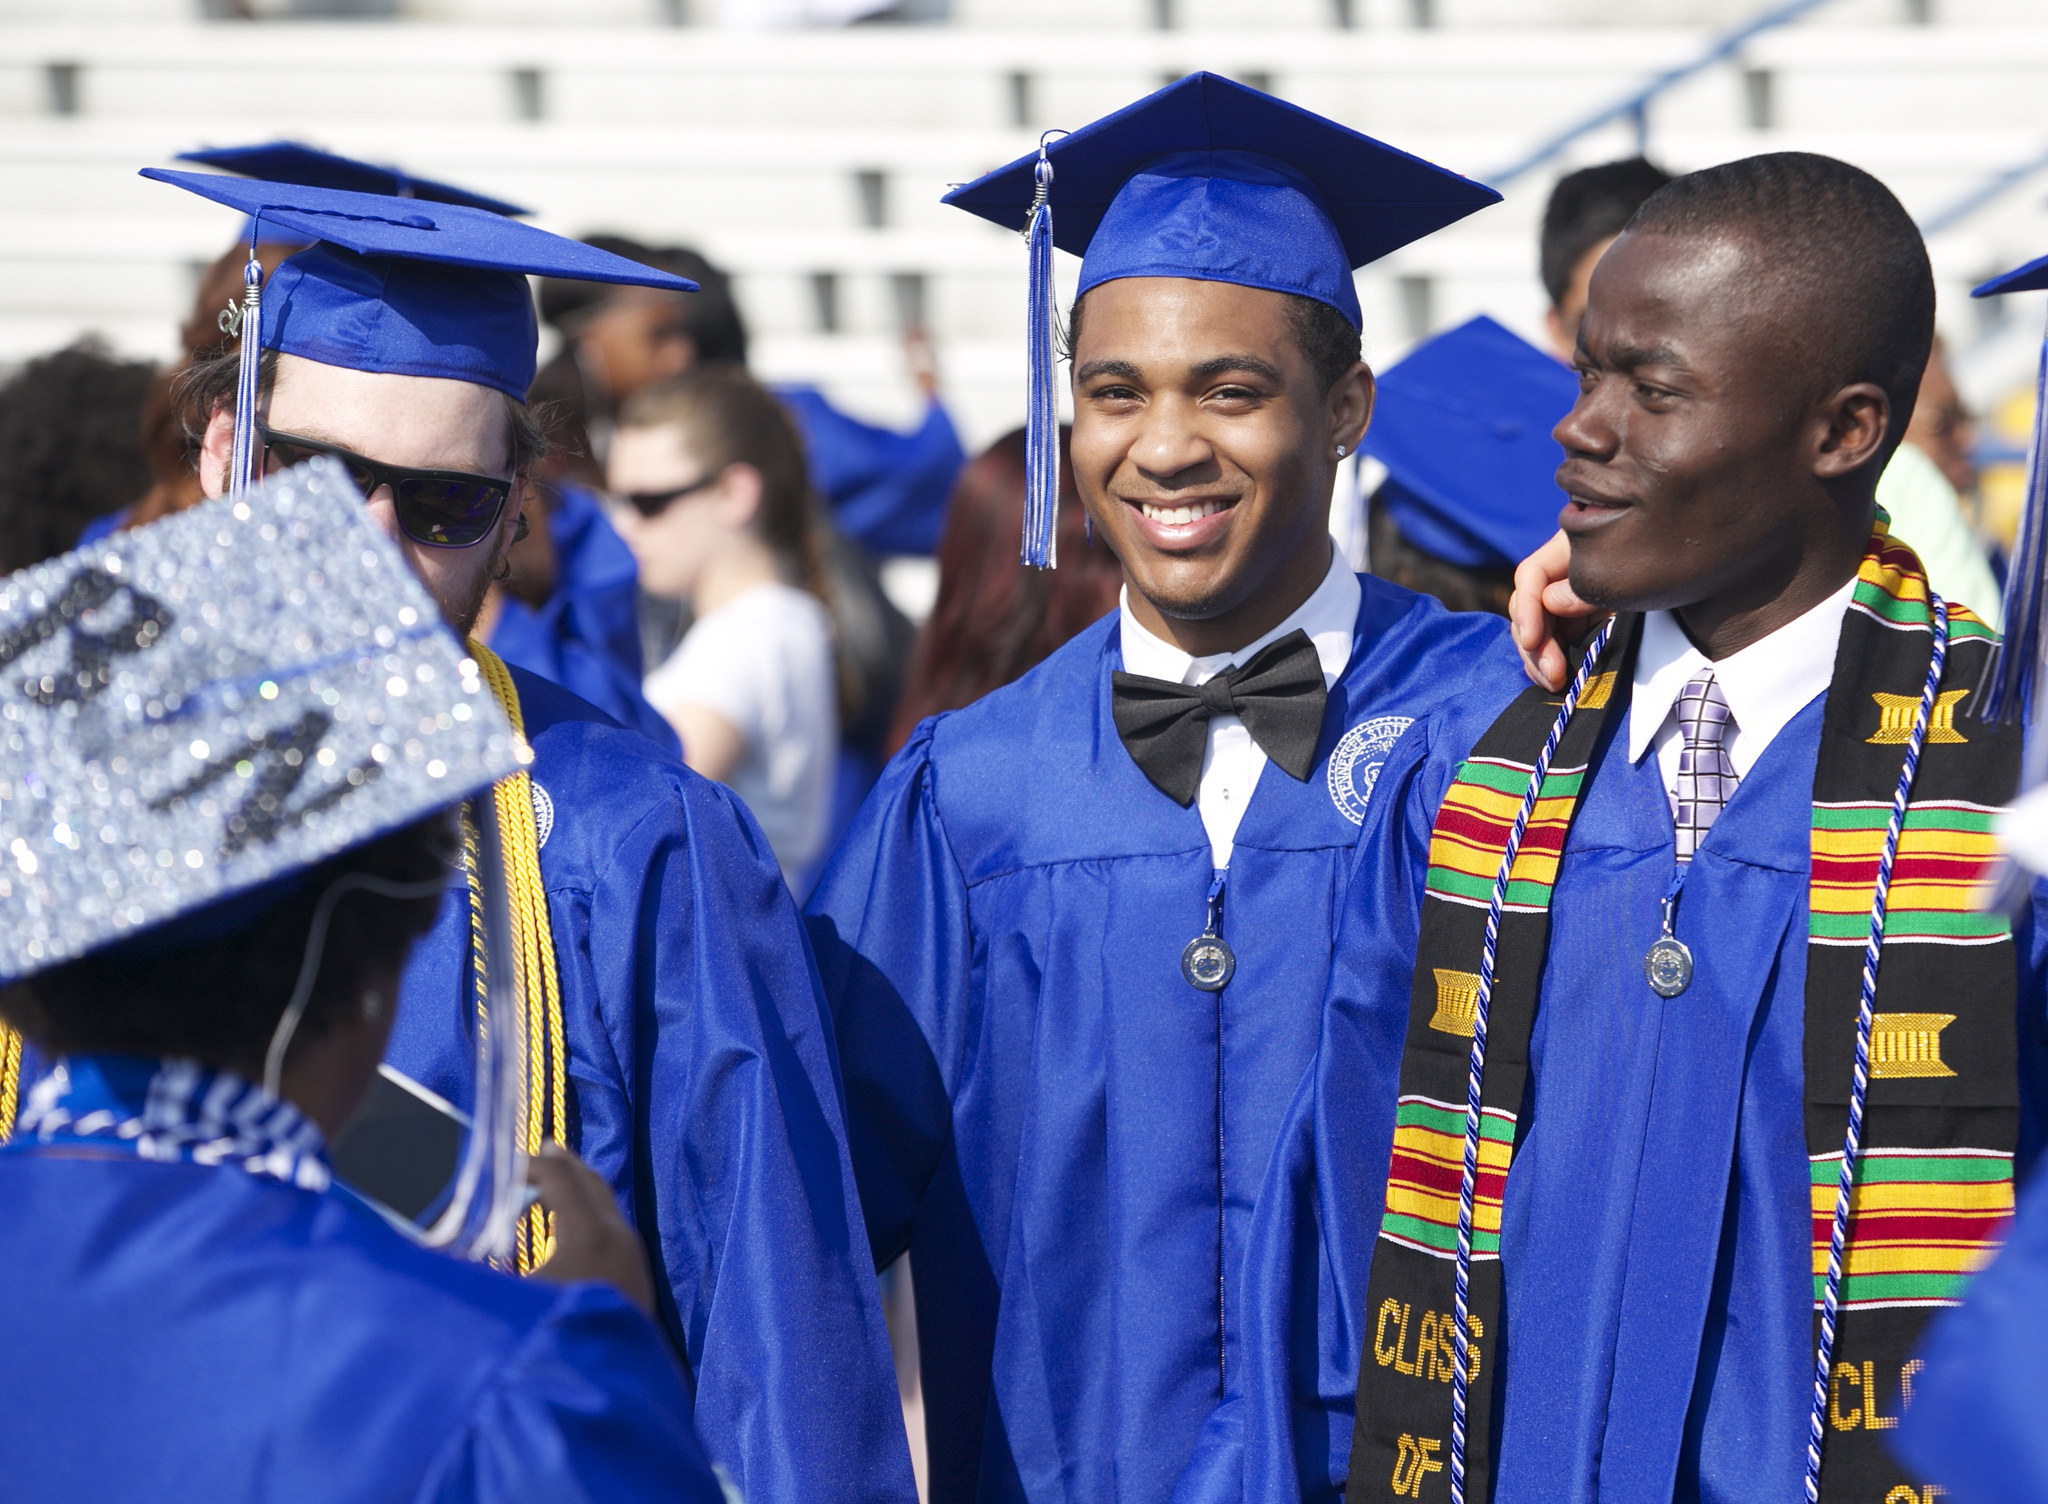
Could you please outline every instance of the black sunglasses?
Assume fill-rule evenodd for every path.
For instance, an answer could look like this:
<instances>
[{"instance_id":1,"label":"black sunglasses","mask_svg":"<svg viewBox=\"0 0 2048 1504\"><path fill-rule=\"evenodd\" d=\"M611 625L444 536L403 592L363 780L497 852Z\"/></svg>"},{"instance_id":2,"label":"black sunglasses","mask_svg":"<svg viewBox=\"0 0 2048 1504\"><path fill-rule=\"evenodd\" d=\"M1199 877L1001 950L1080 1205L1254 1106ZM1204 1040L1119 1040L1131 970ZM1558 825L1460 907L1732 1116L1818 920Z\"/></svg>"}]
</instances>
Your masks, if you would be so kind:
<instances>
[{"instance_id":1,"label":"black sunglasses","mask_svg":"<svg viewBox=\"0 0 2048 1504\"><path fill-rule=\"evenodd\" d=\"M365 498L382 486L390 486L398 524L407 537L422 545L440 548L466 548L481 542L497 523L508 500L512 483L506 479L455 471L414 469L377 462L335 445L275 431L259 420L255 425L266 456L266 473L292 468L318 455L330 457L342 465Z\"/></svg>"},{"instance_id":2,"label":"black sunglasses","mask_svg":"<svg viewBox=\"0 0 2048 1504\"><path fill-rule=\"evenodd\" d=\"M665 492L624 493L618 498L621 503L631 508L643 518L650 519L658 516L676 501L716 485L723 477L724 471L718 471L686 485Z\"/></svg>"}]
</instances>

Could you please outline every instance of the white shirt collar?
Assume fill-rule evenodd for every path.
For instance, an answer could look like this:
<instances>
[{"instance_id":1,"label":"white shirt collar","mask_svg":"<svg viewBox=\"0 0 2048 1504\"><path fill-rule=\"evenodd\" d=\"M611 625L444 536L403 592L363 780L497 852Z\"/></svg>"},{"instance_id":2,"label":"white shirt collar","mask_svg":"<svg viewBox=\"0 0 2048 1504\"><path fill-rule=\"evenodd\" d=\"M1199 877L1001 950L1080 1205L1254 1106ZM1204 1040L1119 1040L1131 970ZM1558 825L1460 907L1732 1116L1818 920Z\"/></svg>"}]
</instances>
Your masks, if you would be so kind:
<instances>
[{"instance_id":1,"label":"white shirt collar","mask_svg":"<svg viewBox=\"0 0 2048 1504\"><path fill-rule=\"evenodd\" d=\"M1727 747L1739 775L1745 775L1784 726L1828 687L1832 680L1842 622L1856 583L1854 576L1830 596L1790 622L1744 648L1714 663L1715 677L1727 701L1736 734ZM1672 612L1654 611L1645 614L1634 674L1629 729L1630 762L1640 761L1670 719L1679 693L1709 661L1690 641Z\"/></svg>"},{"instance_id":2,"label":"white shirt collar","mask_svg":"<svg viewBox=\"0 0 2048 1504\"><path fill-rule=\"evenodd\" d=\"M1351 657L1362 595L1359 579L1341 553L1333 547L1330 565L1322 582L1307 600L1280 623L1239 650L1194 658L1141 625L1128 610L1128 585L1120 596L1120 641L1125 671L1172 682L1199 686L1219 672L1248 660L1263 648L1298 629L1307 633L1315 648L1328 688L1342 675Z\"/></svg>"}]
</instances>

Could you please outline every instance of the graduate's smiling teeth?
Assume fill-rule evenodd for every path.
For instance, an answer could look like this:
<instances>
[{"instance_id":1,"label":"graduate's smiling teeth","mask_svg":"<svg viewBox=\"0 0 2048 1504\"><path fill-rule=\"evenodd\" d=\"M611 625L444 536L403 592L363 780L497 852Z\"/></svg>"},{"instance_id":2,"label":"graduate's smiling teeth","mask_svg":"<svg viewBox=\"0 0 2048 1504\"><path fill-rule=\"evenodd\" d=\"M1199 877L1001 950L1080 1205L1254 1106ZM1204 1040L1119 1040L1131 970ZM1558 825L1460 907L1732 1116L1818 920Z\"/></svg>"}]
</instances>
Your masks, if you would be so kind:
<instances>
[{"instance_id":1,"label":"graduate's smiling teeth","mask_svg":"<svg viewBox=\"0 0 2048 1504\"><path fill-rule=\"evenodd\" d=\"M1168 525L1187 525L1226 510L1227 502L1208 500L1183 506L1168 507L1146 502L1137 503L1146 519Z\"/></svg>"}]
</instances>

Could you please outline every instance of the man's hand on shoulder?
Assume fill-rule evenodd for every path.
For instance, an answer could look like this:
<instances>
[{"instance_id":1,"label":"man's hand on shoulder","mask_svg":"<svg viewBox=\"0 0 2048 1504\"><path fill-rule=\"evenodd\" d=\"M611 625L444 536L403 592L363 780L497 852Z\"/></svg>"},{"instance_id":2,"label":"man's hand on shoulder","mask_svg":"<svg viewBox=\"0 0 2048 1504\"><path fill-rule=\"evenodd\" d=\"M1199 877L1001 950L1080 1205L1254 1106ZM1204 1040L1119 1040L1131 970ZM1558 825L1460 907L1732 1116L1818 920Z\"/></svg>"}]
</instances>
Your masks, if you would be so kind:
<instances>
[{"instance_id":1,"label":"man's hand on shoulder","mask_svg":"<svg viewBox=\"0 0 2048 1504\"><path fill-rule=\"evenodd\" d=\"M1509 613L1512 634L1529 678L1543 688L1561 692L1566 685L1567 669L1566 647L1583 636L1599 609L1577 598L1568 581L1570 549L1566 535L1560 531L1516 568Z\"/></svg>"}]
</instances>

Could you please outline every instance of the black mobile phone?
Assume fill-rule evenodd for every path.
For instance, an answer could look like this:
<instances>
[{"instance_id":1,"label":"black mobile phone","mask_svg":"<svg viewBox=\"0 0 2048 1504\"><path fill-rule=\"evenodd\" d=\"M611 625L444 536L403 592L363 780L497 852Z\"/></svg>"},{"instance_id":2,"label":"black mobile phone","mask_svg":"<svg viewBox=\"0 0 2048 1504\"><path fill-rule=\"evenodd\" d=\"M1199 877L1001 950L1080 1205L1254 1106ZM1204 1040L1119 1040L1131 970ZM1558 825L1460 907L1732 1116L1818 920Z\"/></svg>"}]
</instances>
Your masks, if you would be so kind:
<instances>
[{"instance_id":1,"label":"black mobile phone","mask_svg":"<svg viewBox=\"0 0 2048 1504\"><path fill-rule=\"evenodd\" d=\"M430 1225L448 1201L472 1119L437 1094L387 1064L382 1064L362 1107L329 1147L336 1180L390 1219L419 1231Z\"/></svg>"}]
</instances>

